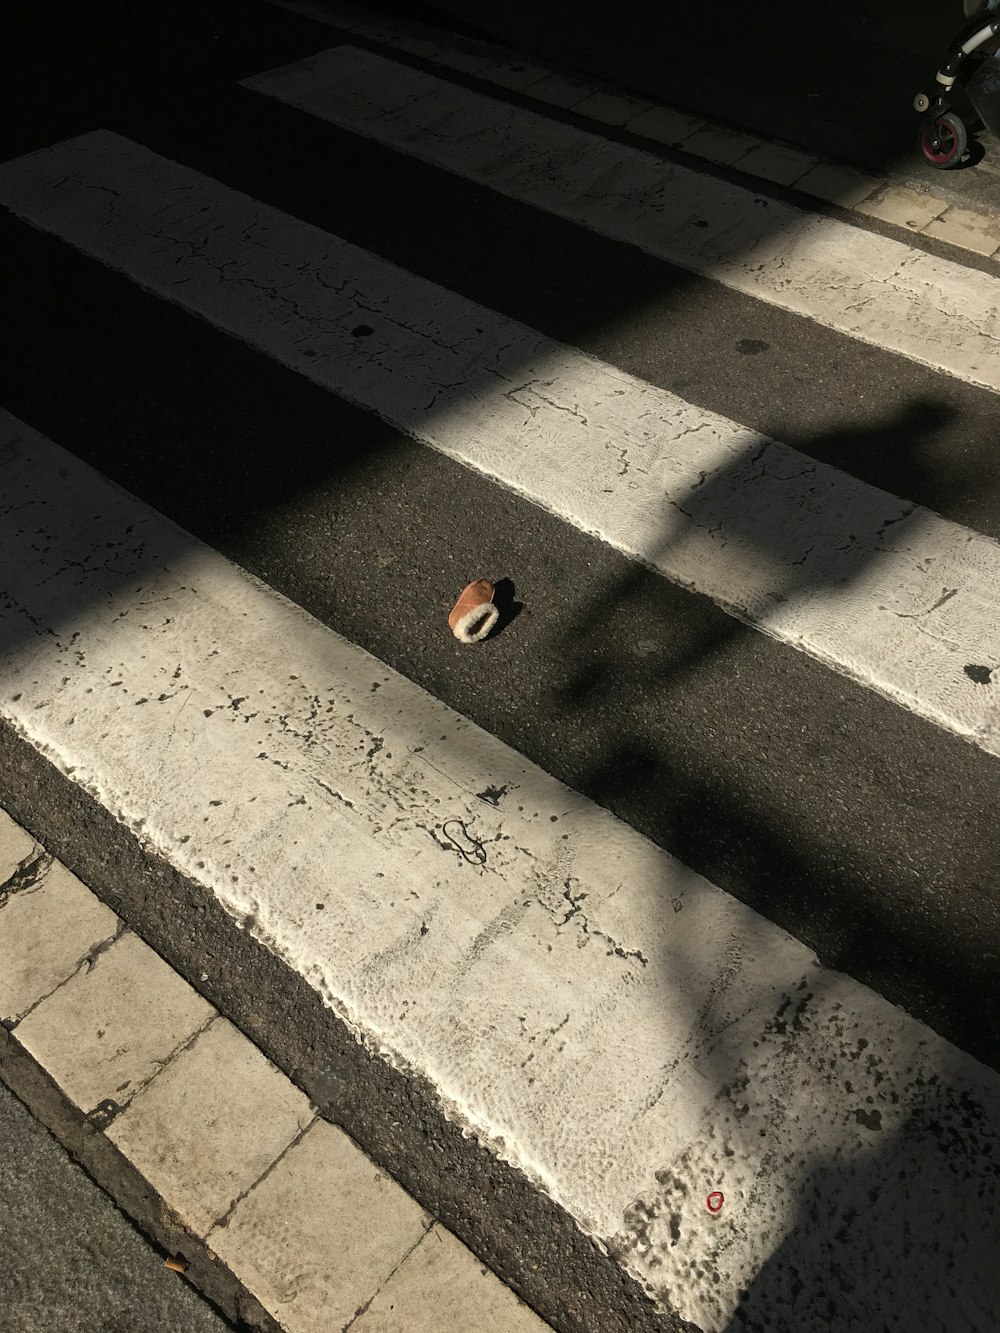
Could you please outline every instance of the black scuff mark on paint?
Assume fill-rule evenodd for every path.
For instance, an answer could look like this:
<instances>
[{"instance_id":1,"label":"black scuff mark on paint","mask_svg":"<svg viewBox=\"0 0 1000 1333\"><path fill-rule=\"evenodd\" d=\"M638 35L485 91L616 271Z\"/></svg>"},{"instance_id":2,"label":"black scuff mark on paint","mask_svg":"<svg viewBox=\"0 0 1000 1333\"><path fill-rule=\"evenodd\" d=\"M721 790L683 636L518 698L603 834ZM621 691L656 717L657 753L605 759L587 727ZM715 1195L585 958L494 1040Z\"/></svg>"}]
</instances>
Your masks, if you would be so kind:
<instances>
[{"instance_id":1,"label":"black scuff mark on paint","mask_svg":"<svg viewBox=\"0 0 1000 1333\"><path fill-rule=\"evenodd\" d=\"M882 1127L881 1120L881 1112L877 1109L868 1111L863 1108L859 1108L854 1111L855 1120L858 1124L873 1132L881 1131Z\"/></svg>"},{"instance_id":2,"label":"black scuff mark on paint","mask_svg":"<svg viewBox=\"0 0 1000 1333\"><path fill-rule=\"evenodd\" d=\"M736 346L736 350L744 355L757 355L770 349L770 343L758 339L746 338L737 342Z\"/></svg>"},{"instance_id":3,"label":"black scuff mark on paint","mask_svg":"<svg viewBox=\"0 0 1000 1333\"><path fill-rule=\"evenodd\" d=\"M792 997L786 994L783 998L774 1017L765 1024L765 1032L772 1033L783 1036L787 1031L787 1022L785 1016L792 1003Z\"/></svg>"},{"instance_id":4,"label":"black scuff mark on paint","mask_svg":"<svg viewBox=\"0 0 1000 1333\"><path fill-rule=\"evenodd\" d=\"M958 589L944 587L942 591L942 595L929 607L922 611L911 613L895 612L896 618L917 620L931 614L957 595Z\"/></svg>"},{"instance_id":5,"label":"black scuff mark on paint","mask_svg":"<svg viewBox=\"0 0 1000 1333\"><path fill-rule=\"evenodd\" d=\"M774 1017L766 1023L764 1029L765 1033L781 1036L786 1035L789 1027L798 1032L803 1029L803 1015L813 997L813 992L807 992L796 1001L791 993L785 992ZM798 989L801 990L806 983L804 978Z\"/></svg>"},{"instance_id":6,"label":"black scuff mark on paint","mask_svg":"<svg viewBox=\"0 0 1000 1333\"><path fill-rule=\"evenodd\" d=\"M581 905L589 895L581 891L575 899L572 894L571 881L566 880L562 896L570 907L559 924L564 926L573 918L581 914ZM581 923L586 927L586 922Z\"/></svg>"},{"instance_id":7,"label":"black scuff mark on paint","mask_svg":"<svg viewBox=\"0 0 1000 1333\"><path fill-rule=\"evenodd\" d=\"M884 520L876 532L875 536L877 540L884 541L884 535L889 528L910 517L915 512L915 506L909 505L903 509L900 513L892 516Z\"/></svg>"},{"instance_id":8,"label":"black scuff mark on paint","mask_svg":"<svg viewBox=\"0 0 1000 1333\"><path fill-rule=\"evenodd\" d=\"M964 672L974 683L987 686L992 684L992 668L984 665L969 664L964 667Z\"/></svg>"},{"instance_id":9,"label":"black scuff mark on paint","mask_svg":"<svg viewBox=\"0 0 1000 1333\"><path fill-rule=\"evenodd\" d=\"M941 595L928 610L928 614L938 609L958 594L958 589L954 588L944 588Z\"/></svg>"},{"instance_id":10,"label":"black scuff mark on paint","mask_svg":"<svg viewBox=\"0 0 1000 1333\"><path fill-rule=\"evenodd\" d=\"M561 920L554 921L559 930L571 921L582 931L583 938L580 942L581 948L592 939L602 941L607 947L607 956L613 955L628 961L636 961L643 967L648 966L649 959L638 949L627 950L611 936L591 925L583 913L581 905L588 897L587 893L579 891L574 898L573 889L573 879L564 881L562 898L569 907ZM552 909L539 899L539 904L552 914Z\"/></svg>"},{"instance_id":11,"label":"black scuff mark on paint","mask_svg":"<svg viewBox=\"0 0 1000 1333\"><path fill-rule=\"evenodd\" d=\"M512 784L508 783L497 787L487 786L483 791L475 793L477 798L498 809L500 800L512 790Z\"/></svg>"},{"instance_id":12,"label":"black scuff mark on paint","mask_svg":"<svg viewBox=\"0 0 1000 1333\"><path fill-rule=\"evenodd\" d=\"M481 842L470 833L462 819L455 818L445 822L441 830L451 847L446 844L438 844L444 846L446 850L455 849L469 863L482 865L486 864L487 856L485 848ZM468 848L464 846L453 833L449 832L449 828L457 828L468 844Z\"/></svg>"}]
</instances>

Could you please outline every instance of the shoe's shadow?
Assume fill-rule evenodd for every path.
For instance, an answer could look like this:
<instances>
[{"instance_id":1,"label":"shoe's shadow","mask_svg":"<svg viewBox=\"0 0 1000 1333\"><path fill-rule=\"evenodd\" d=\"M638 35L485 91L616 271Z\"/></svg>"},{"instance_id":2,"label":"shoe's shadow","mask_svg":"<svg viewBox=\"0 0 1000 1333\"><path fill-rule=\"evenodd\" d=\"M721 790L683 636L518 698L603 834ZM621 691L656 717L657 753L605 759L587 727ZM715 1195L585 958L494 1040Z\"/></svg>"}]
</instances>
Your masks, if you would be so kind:
<instances>
[{"instance_id":1,"label":"shoe's shadow","mask_svg":"<svg viewBox=\"0 0 1000 1333\"><path fill-rule=\"evenodd\" d=\"M507 626L516 618L523 608L523 604L515 599L515 584L508 578L503 578L494 583L494 591L493 602L498 611L498 618L490 634L485 637L487 641L492 640L504 632Z\"/></svg>"}]
</instances>

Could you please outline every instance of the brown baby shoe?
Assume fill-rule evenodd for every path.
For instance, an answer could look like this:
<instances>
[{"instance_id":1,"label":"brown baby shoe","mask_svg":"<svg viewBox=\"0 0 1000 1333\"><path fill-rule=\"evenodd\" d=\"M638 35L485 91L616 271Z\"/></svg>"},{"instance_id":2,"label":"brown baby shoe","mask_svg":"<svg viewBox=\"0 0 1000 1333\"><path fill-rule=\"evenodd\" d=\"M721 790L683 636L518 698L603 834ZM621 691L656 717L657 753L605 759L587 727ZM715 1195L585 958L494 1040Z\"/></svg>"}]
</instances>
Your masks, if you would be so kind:
<instances>
[{"instance_id":1,"label":"brown baby shoe","mask_svg":"<svg viewBox=\"0 0 1000 1333\"><path fill-rule=\"evenodd\" d=\"M475 643L485 638L493 628L499 616L498 610L493 604L494 587L488 580L480 579L468 584L460 596L449 616L448 623L455 637L463 643Z\"/></svg>"}]
</instances>

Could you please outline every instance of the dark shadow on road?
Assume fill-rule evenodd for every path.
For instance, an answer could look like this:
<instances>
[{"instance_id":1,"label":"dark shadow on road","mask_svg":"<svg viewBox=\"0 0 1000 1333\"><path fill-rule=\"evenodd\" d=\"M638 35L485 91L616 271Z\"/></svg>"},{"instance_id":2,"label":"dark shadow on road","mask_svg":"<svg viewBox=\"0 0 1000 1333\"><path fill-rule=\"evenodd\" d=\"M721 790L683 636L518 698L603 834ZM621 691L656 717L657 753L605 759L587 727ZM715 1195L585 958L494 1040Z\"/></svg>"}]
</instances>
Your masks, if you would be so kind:
<instances>
[{"instance_id":1,"label":"dark shadow on road","mask_svg":"<svg viewBox=\"0 0 1000 1333\"><path fill-rule=\"evenodd\" d=\"M983 937L1000 938L996 898L995 777L981 754L813 662L497 486L484 522L481 481L310 382L10 218L2 219L7 307L21 319L21 338L4 365L1 403L325 621L625 820L678 858L814 948L825 965L848 972L993 1064L1000 1060L1000 995ZM109 5L68 21L51 52L19 72L20 96L39 72L37 115L9 128L11 151L106 124L321 226L336 214L349 238L466 291L478 266L476 296L579 346L653 302L679 316L701 282L590 234L564 255L566 225L233 91L236 78L331 45L330 32L252 5L237 49L212 56L213 25L234 23L237 5L193 6L190 29L137 20L131 7ZM838 1162L803 1156L799 1217L762 1261L733 1328L810 1328L781 1322L788 1300L800 1303L842 1229L871 1259L844 1300L867 1310L920 1266L927 1287L952 1263L952 1249L914 1261L904 1219L935 1191L941 1088L917 1093L890 1142L873 1150L868 1173L844 1181ZM860 38L847 10L834 17L783 4L774 11L740 4L717 12L722 35L686 73L711 99L788 72L804 100L820 76L816 124L842 103ZM901 368L897 410L881 420L775 432L808 465L817 458L928 506L943 505L937 442L970 396L919 397ZM732 536L758 562L789 569L812 536L808 522L726 499L753 493L756 446L664 511L664 559L725 508ZM572 17L584 50L602 53L601 73L618 78L614 62L641 44L649 71L684 64L687 41L704 40L703 14L623 13L609 45L607 15L587 8ZM772 592L788 601L850 588L881 555L868 495L861 487L811 557ZM512 575L524 608L506 634L480 652L454 645L443 627L449 604L470 576ZM762 398L755 429L769 429L783 372L765 363L771 340L741 321L745 306L722 292L700 337L707 349L725 310L747 355L760 355ZM730 1088L754 1058L741 1031L703 1053L716 1084ZM968 1133L943 1148L979 1184L985 1166L975 1107L948 1107ZM696 349L669 347L674 389L708 401L713 389L696 380ZM889 80L858 94L851 111L871 116L911 78L911 63L896 61ZM973 510L982 478L973 466L947 483L949 512ZM539 48L554 46L567 15L545 4L536 11ZM33 633L27 622L4 628L3 652L22 649ZM880 164L899 148L894 119L878 139ZM86 610L83 600L48 607L61 617ZM397 210L410 199L412 224L401 238ZM520 265L521 287L504 305L504 289ZM753 63L770 33L772 67ZM834 1318L814 1294L809 1319ZM178 107L175 86L184 77L191 95ZM411 202L434 179L436 200ZM948 1277L928 1299L949 1302ZM943 1201L962 1239L959 1206ZM322 170L335 145L339 171ZM679 998L692 989L671 977Z\"/></svg>"},{"instance_id":2,"label":"dark shadow on road","mask_svg":"<svg viewBox=\"0 0 1000 1333\"><path fill-rule=\"evenodd\" d=\"M388 0L387 10L440 26L452 24L563 68L732 127L809 150L881 175L909 160L932 188L937 172L920 164L915 150L917 121L912 102L916 93L932 83L950 43L965 22L959 0L849 0L832 10L784 0L755 5L736 0L719 0L707 7L636 0L624 7L605 0L542 0L538 3L495 6L484 0L439 0L433 5L413 5L404 0Z\"/></svg>"}]
</instances>

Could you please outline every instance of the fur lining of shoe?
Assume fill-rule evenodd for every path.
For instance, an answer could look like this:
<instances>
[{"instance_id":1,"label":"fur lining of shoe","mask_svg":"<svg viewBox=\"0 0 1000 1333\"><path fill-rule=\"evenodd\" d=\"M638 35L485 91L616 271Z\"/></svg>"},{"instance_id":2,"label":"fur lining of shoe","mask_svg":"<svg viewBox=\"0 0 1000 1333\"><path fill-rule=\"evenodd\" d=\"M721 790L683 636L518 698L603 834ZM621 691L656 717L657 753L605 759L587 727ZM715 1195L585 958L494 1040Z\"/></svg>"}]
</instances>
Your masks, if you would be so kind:
<instances>
[{"instance_id":1,"label":"fur lining of shoe","mask_svg":"<svg viewBox=\"0 0 1000 1333\"><path fill-rule=\"evenodd\" d=\"M453 628L454 637L464 643L475 643L485 638L493 628L499 617L498 608L489 602L484 602L470 610L457 620Z\"/></svg>"}]
</instances>

